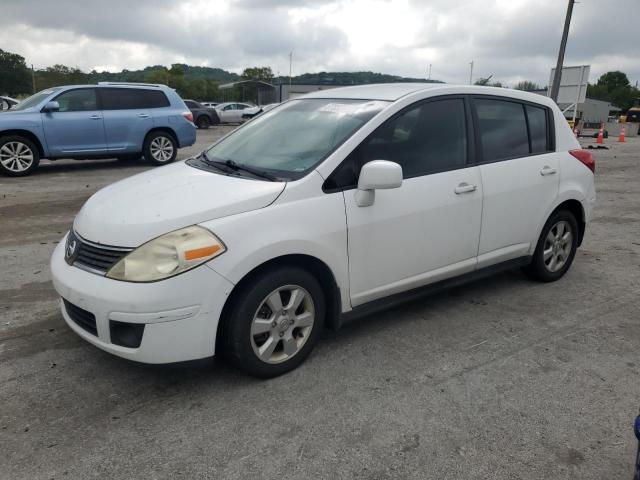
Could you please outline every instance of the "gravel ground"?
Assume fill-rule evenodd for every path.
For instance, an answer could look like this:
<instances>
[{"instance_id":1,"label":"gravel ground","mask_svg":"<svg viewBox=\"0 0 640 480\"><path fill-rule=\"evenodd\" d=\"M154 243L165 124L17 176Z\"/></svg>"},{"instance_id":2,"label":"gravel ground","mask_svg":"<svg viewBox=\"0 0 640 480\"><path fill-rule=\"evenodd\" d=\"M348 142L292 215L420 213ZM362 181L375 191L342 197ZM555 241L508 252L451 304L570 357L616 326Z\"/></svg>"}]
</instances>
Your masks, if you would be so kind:
<instances>
[{"instance_id":1,"label":"gravel ground","mask_svg":"<svg viewBox=\"0 0 640 480\"><path fill-rule=\"evenodd\" d=\"M441 479L445 478L590 479L631 478L636 445L631 426L639 405L640 285L640 138L628 138L624 145L608 139L609 150L597 151L598 208L571 271L559 282L545 285L531 282L516 270L361 319L336 333L327 333L302 368L269 382L247 378L217 360L161 367L139 365L108 355L79 339L62 321L48 267L49 257L83 202L102 186L152 167L142 163L46 161L36 175L20 179L0 178L0 479L283 478ZM198 133L198 145L179 154L184 159L231 128L222 127Z\"/></svg>"}]
</instances>

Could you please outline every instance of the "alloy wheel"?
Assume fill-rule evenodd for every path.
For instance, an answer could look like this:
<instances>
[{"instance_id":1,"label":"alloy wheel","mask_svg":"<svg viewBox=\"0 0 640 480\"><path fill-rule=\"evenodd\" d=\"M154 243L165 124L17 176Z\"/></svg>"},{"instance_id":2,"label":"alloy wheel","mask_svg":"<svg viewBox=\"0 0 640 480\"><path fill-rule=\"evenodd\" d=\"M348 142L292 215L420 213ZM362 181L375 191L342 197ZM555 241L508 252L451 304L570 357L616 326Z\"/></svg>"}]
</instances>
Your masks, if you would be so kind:
<instances>
[{"instance_id":1,"label":"alloy wheel","mask_svg":"<svg viewBox=\"0 0 640 480\"><path fill-rule=\"evenodd\" d=\"M151 154L156 161L161 162L167 162L172 158L174 150L173 144L169 138L162 136L158 136L152 140L150 146L150 150Z\"/></svg>"},{"instance_id":2,"label":"alloy wheel","mask_svg":"<svg viewBox=\"0 0 640 480\"><path fill-rule=\"evenodd\" d=\"M543 251L543 259L545 267L548 271L554 273L562 269L565 264L570 257L573 245L573 235L571 226L566 220L561 220L554 224L549 231L545 239Z\"/></svg>"},{"instance_id":3,"label":"alloy wheel","mask_svg":"<svg viewBox=\"0 0 640 480\"><path fill-rule=\"evenodd\" d=\"M264 298L256 312L252 321L250 333L252 348L257 357L265 363L274 364L284 362L300 352L309 337L315 321L315 308L313 300L308 291L298 285L286 285L275 290Z\"/></svg>"},{"instance_id":4,"label":"alloy wheel","mask_svg":"<svg viewBox=\"0 0 640 480\"><path fill-rule=\"evenodd\" d=\"M23 172L30 168L34 160L34 153L28 145L18 141L9 141L0 147L0 164L11 172L19 173Z\"/></svg>"}]
</instances>

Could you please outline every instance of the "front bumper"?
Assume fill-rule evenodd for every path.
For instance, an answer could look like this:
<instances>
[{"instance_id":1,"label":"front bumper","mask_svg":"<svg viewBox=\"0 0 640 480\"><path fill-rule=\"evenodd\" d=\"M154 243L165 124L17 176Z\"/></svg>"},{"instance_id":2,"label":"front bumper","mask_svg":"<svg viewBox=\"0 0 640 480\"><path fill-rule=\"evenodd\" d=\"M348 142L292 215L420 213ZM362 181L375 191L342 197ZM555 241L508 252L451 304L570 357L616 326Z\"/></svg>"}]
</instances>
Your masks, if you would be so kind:
<instances>
[{"instance_id":1,"label":"front bumper","mask_svg":"<svg viewBox=\"0 0 640 480\"><path fill-rule=\"evenodd\" d=\"M177 276L161 281L150 283L135 283L112 280L68 265L64 259L65 238L57 246L50 261L54 287L63 299L95 316L97 335L89 333L73 320L61 302L62 314L69 327L85 340L108 352L121 357L145 363L161 364L204 358L214 355L217 326L224 304L234 285L207 266L201 266ZM110 342L110 320L145 325L140 346L136 348L123 347Z\"/></svg>"}]
</instances>

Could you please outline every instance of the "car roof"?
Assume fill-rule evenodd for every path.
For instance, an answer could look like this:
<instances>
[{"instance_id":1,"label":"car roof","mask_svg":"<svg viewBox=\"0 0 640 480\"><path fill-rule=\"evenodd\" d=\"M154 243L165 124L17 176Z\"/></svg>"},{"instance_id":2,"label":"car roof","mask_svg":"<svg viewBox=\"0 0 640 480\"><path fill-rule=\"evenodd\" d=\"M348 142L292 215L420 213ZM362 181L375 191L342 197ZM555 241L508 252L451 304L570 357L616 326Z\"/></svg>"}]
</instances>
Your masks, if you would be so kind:
<instances>
[{"instance_id":1,"label":"car roof","mask_svg":"<svg viewBox=\"0 0 640 480\"><path fill-rule=\"evenodd\" d=\"M385 84L375 84L352 86L315 91L305 95L301 98L382 100L394 102L405 96L419 92L428 91L433 95L444 94L478 94L499 96L529 101L546 105L550 105L554 103L547 97L533 93L513 89L471 85L461 85L438 83L389 83Z\"/></svg>"}]
</instances>

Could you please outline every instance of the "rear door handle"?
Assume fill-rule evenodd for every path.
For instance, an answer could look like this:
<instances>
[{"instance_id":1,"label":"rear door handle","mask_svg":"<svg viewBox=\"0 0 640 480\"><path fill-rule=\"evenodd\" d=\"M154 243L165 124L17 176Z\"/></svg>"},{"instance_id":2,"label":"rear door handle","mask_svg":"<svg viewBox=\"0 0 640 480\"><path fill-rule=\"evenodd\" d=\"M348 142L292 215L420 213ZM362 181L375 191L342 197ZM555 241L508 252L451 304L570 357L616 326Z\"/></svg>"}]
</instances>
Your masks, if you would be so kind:
<instances>
[{"instance_id":1,"label":"rear door handle","mask_svg":"<svg viewBox=\"0 0 640 480\"><path fill-rule=\"evenodd\" d=\"M95 120L101 119L101 116L97 115L93 114L95 115L92 115L88 118Z\"/></svg>"},{"instance_id":2,"label":"rear door handle","mask_svg":"<svg viewBox=\"0 0 640 480\"><path fill-rule=\"evenodd\" d=\"M473 192L477 189L476 185L469 184L465 182L461 182L454 190L455 194L460 194Z\"/></svg>"},{"instance_id":3,"label":"rear door handle","mask_svg":"<svg viewBox=\"0 0 640 480\"><path fill-rule=\"evenodd\" d=\"M143 118L149 118L149 115L144 113L140 113L139 112L138 117Z\"/></svg>"},{"instance_id":4,"label":"rear door handle","mask_svg":"<svg viewBox=\"0 0 640 480\"><path fill-rule=\"evenodd\" d=\"M555 174L558 171L554 168L552 168L548 166L544 166L540 171L540 174L543 176Z\"/></svg>"}]
</instances>

